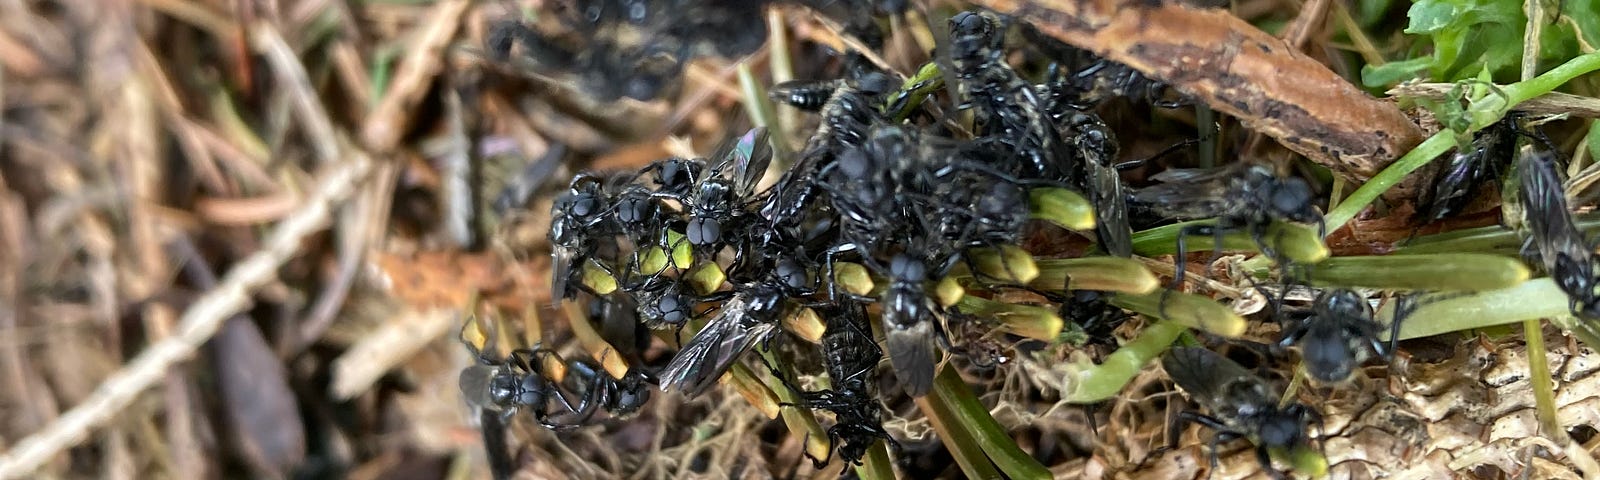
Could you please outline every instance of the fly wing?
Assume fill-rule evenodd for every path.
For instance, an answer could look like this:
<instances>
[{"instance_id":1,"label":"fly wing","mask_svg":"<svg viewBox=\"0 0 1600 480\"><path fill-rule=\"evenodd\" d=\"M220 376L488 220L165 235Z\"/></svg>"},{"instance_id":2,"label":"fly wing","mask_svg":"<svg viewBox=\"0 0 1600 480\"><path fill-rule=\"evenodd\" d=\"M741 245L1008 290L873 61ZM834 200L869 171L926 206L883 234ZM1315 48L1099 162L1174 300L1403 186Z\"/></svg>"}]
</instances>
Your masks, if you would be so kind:
<instances>
[{"instance_id":1,"label":"fly wing","mask_svg":"<svg viewBox=\"0 0 1600 480\"><path fill-rule=\"evenodd\" d=\"M640 319L638 313L638 304L631 295L617 295L602 301L599 332L602 338L611 345L615 346L631 367L643 364L640 354L648 348L650 338L649 329Z\"/></svg>"},{"instance_id":2,"label":"fly wing","mask_svg":"<svg viewBox=\"0 0 1600 480\"><path fill-rule=\"evenodd\" d=\"M772 158L772 151L767 128L757 127L747 132L735 140L723 143L714 152L712 157L719 165L714 169L720 173L730 168L739 198L747 197L753 193L756 186L765 174Z\"/></svg>"},{"instance_id":3,"label":"fly wing","mask_svg":"<svg viewBox=\"0 0 1600 480\"><path fill-rule=\"evenodd\" d=\"M932 322L923 321L904 328L890 326L886 331L886 344L892 366L902 386L908 394L914 397L920 397L928 394L932 387L935 374L934 368L937 361L935 338Z\"/></svg>"},{"instance_id":4,"label":"fly wing","mask_svg":"<svg viewBox=\"0 0 1600 480\"><path fill-rule=\"evenodd\" d=\"M818 311L827 319L826 324L827 328L821 340L822 347L825 355L824 362L830 377L841 383L852 377L872 374L882 357L882 351L872 337L863 305L853 302L838 308L828 308Z\"/></svg>"},{"instance_id":5,"label":"fly wing","mask_svg":"<svg viewBox=\"0 0 1600 480\"><path fill-rule=\"evenodd\" d=\"M570 248L555 246L552 250L553 262L551 268L552 277L551 281L553 301L558 302L569 297L574 292L568 291L571 287L569 283L575 271L574 267L578 256L577 252Z\"/></svg>"},{"instance_id":6,"label":"fly wing","mask_svg":"<svg viewBox=\"0 0 1600 480\"><path fill-rule=\"evenodd\" d=\"M805 148L792 168L785 171L771 188L760 211L761 216L775 224L785 224L795 220L813 193L815 178L825 163L833 158L831 145L824 141L811 141Z\"/></svg>"},{"instance_id":7,"label":"fly wing","mask_svg":"<svg viewBox=\"0 0 1600 480\"><path fill-rule=\"evenodd\" d=\"M1126 258L1132 256L1132 232L1128 216L1127 198L1119 175L1115 168L1088 161L1086 166L1090 173L1091 191L1096 212L1096 227L1098 239L1104 249L1113 256Z\"/></svg>"},{"instance_id":8,"label":"fly wing","mask_svg":"<svg viewBox=\"0 0 1600 480\"><path fill-rule=\"evenodd\" d=\"M678 390L688 397L695 397L707 390L746 352L773 332L777 325L770 323L744 324L746 303L741 297L729 301L688 344L684 346L661 373L661 387L663 391Z\"/></svg>"},{"instance_id":9,"label":"fly wing","mask_svg":"<svg viewBox=\"0 0 1600 480\"><path fill-rule=\"evenodd\" d=\"M1189 220L1215 216L1229 207L1224 197L1228 186L1229 177L1223 174L1229 169L1212 169L1203 171L1189 170L1169 170L1151 178L1165 179L1167 183L1160 183L1135 190L1129 197L1129 201L1161 216L1181 220Z\"/></svg>"},{"instance_id":10,"label":"fly wing","mask_svg":"<svg viewBox=\"0 0 1600 480\"><path fill-rule=\"evenodd\" d=\"M1231 383L1242 378L1253 378L1252 374L1241 366L1223 356L1203 347L1174 347L1162 358L1162 364L1169 377L1195 401L1210 411L1217 411L1227 408L1224 388Z\"/></svg>"},{"instance_id":11,"label":"fly wing","mask_svg":"<svg viewBox=\"0 0 1600 480\"><path fill-rule=\"evenodd\" d=\"M1151 176L1151 180L1164 183L1192 183L1215 182L1225 182L1232 169L1226 168L1171 168Z\"/></svg>"},{"instance_id":12,"label":"fly wing","mask_svg":"<svg viewBox=\"0 0 1600 480\"><path fill-rule=\"evenodd\" d=\"M492 402L489 396L490 385L493 377L499 373L499 368L494 366L478 364L463 369L459 374L458 385L464 398L473 406L489 410L499 410L500 408Z\"/></svg>"},{"instance_id":13,"label":"fly wing","mask_svg":"<svg viewBox=\"0 0 1600 480\"><path fill-rule=\"evenodd\" d=\"M1533 246L1537 249L1548 271L1553 274L1554 267L1560 255L1564 254L1571 258L1588 258L1590 254L1581 234L1573 223L1569 210L1553 153L1546 151L1530 150L1523 153L1518 160L1520 183L1519 195L1524 211L1524 224L1531 234Z\"/></svg>"}]
</instances>

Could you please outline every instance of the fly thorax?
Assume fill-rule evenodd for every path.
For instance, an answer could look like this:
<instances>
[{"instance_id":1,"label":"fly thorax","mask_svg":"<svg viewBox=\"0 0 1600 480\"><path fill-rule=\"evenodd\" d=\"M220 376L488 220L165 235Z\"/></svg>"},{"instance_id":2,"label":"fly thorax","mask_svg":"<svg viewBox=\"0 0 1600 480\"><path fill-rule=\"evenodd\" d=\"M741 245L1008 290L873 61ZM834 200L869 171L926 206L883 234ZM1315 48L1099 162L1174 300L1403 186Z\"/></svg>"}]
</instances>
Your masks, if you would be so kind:
<instances>
[{"instance_id":1,"label":"fly thorax","mask_svg":"<svg viewBox=\"0 0 1600 480\"><path fill-rule=\"evenodd\" d=\"M1290 447L1299 445L1304 439L1304 424L1301 418L1286 411L1274 409L1272 412L1266 413L1259 425L1258 438L1261 445L1271 447Z\"/></svg>"}]
</instances>

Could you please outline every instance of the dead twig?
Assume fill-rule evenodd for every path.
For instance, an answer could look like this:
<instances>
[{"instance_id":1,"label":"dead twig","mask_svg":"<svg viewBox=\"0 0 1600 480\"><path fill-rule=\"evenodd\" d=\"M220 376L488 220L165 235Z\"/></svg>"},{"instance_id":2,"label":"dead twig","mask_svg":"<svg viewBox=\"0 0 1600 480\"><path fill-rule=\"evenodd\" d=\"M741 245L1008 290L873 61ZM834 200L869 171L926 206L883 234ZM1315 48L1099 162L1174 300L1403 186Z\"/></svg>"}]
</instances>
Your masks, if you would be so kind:
<instances>
[{"instance_id":1,"label":"dead twig","mask_svg":"<svg viewBox=\"0 0 1600 480\"><path fill-rule=\"evenodd\" d=\"M1573 117L1590 118L1600 118L1600 98L1588 97L1558 92L1550 92L1516 104L1516 110L1535 115L1548 115L1567 114ZM1421 98L1432 100L1445 100L1456 84L1448 83L1410 83L1398 85L1385 93L1397 97Z\"/></svg>"},{"instance_id":2,"label":"dead twig","mask_svg":"<svg viewBox=\"0 0 1600 480\"><path fill-rule=\"evenodd\" d=\"M226 274L217 287L208 291L185 311L175 334L147 348L118 372L107 379L84 401L41 430L21 440L0 458L0 479L20 478L33 472L60 452L76 443L123 411L140 394L165 377L166 372L179 362L189 358L217 331L225 320L242 311L250 305L250 292L276 279L278 268L298 252L305 237L326 227L334 208L352 193L373 167L366 155L354 154L322 177L302 209L284 220L266 240L262 249L241 261Z\"/></svg>"},{"instance_id":3,"label":"dead twig","mask_svg":"<svg viewBox=\"0 0 1600 480\"><path fill-rule=\"evenodd\" d=\"M411 117L407 112L413 111L427 93L427 86L437 77L437 73L445 66L443 53L450 40L454 38L462 17L472 2L464 0L450 0L439 3L427 17L433 19L422 28L409 54L400 63L390 88L386 92L363 126L361 138L366 146L376 152L387 152L398 143Z\"/></svg>"}]
</instances>

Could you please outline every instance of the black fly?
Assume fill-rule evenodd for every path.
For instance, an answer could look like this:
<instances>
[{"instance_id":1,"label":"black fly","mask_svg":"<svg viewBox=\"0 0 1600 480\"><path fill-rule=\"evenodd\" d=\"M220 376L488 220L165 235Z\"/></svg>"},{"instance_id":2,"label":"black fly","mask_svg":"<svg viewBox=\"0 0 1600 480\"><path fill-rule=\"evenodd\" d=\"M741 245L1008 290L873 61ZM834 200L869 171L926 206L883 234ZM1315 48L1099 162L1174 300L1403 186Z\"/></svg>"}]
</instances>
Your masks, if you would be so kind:
<instances>
[{"instance_id":1,"label":"black fly","mask_svg":"<svg viewBox=\"0 0 1600 480\"><path fill-rule=\"evenodd\" d=\"M870 388L875 383L877 366L882 357L882 351L872 338L864 305L852 301L839 306L826 308L818 312L827 320L827 330L821 340L825 363L832 389L807 393L791 383L775 368L772 373L800 395L803 407L827 410L835 414L835 424L827 430L832 444L836 445L841 458L850 463L859 465L868 448L880 438L897 446L896 441L882 428L879 402L872 395Z\"/></svg>"},{"instance_id":2,"label":"black fly","mask_svg":"<svg viewBox=\"0 0 1600 480\"><path fill-rule=\"evenodd\" d=\"M1184 275L1185 236L1212 235L1219 244L1222 234L1235 231L1246 231L1268 257L1277 258L1276 250L1265 238L1269 225L1276 220L1304 224L1316 224L1321 229L1323 216L1313 204L1314 192L1308 183L1297 177L1279 176L1270 165L1247 162L1241 162L1222 168L1207 170L1168 170L1152 178L1168 182L1139 189L1130 196L1130 205L1137 205L1162 217L1179 220L1189 220L1216 217L1215 225L1193 225L1182 229L1178 236L1174 280L1174 285L1181 285Z\"/></svg>"},{"instance_id":3,"label":"black fly","mask_svg":"<svg viewBox=\"0 0 1600 480\"><path fill-rule=\"evenodd\" d=\"M634 0L578 0L553 7L558 19L547 24L568 27L563 31L543 31L514 20L498 22L488 36L486 48L491 59L502 60L508 58L514 45L520 44L524 53L540 69L576 78L589 93L602 102L626 97L648 101L675 84L686 63L697 56L712 55L728 58L742 57L758 49L767 38L766 23L747 20L760 17L766 1L718 2L654 2Z\"/></svg>"},{"instance_id":4,"label":"black fly","mask_svg":"<svg viewBox=\"0 0 1600 480\"><path fill-rule=\"evenodd\" d=\"M1439 164L1431 182L1420 190L1417 202L1416 219L1419 224L1431 223L1457 214L1479 195L1480 187L1491 184L1501 177L1516 155L1517 123L1522 114L1514 112L1507 115L1499 122L1476 133L1471 143L1456 152L1447 163Z\"/></svg>"},{"instance_id":5,"label":"black fly","mask_svg":"<svg viewBox=\"0 0 1600 480\"><path fill-rule=\"evenodd\" d=\"M756 184L765 173L772 157L771 146L765 128L757 128L748 132L737 141L719 148L714 156L719 161L693 189L690 195L682 199L689 217L683 227L686 241L696 249L696 255L705 258L713 258L719 249L741 236L746 223L752 219L744 207L752 199Z\"/></svg>"},{"instance_id":6,"label":"black fly","mask_svg":"<svg viewBox=\"0 0 1600 480\"><path fill-rule=\"evenodd\" d=\"M1067 181L1075 185L1082 176L1066 155L1065 143L1056 129L1051 126L1044 109L1046 104L1035 87L1024 80L1002 60L1003 30L1000 20L991 14L967 11L950 18L950 55L955 75L970 103L978 114L976 119L981 126L976 133L997 135L992 141L1028 160L1021 168L1003 168L1008 172L1024 177Z\"/></svg>"},{"instance_id":7,"label":"black fly","mask_svg":"<svg viewBox=\"0 0 1600 480\"><path fill-rule=\"evenodd\" d=\"M1075 186L1090 195L1095 211L1097 241L1109 255L1127 258L1132 255L1132 231L1128 217L1127 195L1119 173L1114 167L1119 149L1116 137L1107 125L1093 112L1068 108L1061 111L1057 119L1065 137L1069 138L1078 163L1084 170L1084 177L1081 184ZM1058 115L1052 111L1053 118Z\"/></svg>"},{"instance_id":8,"label":"black fly","mask_svg":"<svg viewBox=\"0 0 1600 480\"><path fill-rule=\"evenodd\" d=\"M564 361L567 368L564 382L569 390L583 398L575 410L580 422L586 422L597 412L603 410L607 412L613 417L625 417L637 411L650 399L649 385L653 380L638 367L630 368L621 381L612 377L598 365L585 359L573 359Z\"/></svg>"},{"instance_id":9,"label":"black fly","mask_svg":"<svg viewBox=\"0 0 1600 480\"><path fill-rule=\"evenodd\" d=\"M1285 326L1279 345L1284 346L1298 345L1305 372L1314 380L1324 383L1341 383L1351 376L1356 368L1374 355L1385 358L1389 357L1403 315L1397 315L1391 326L1390 340L1388 346L1378 338L1383 327L1375 320L1372 307L1359 293L1345 289L1330 289L1321 294L1309 310L1291 313L1290 324Z\"/></svg>"},{"instance_id":10,"label":"black fly","mask_svg":"<svg viewBox=\"0 0 1600 480\"><path fill-rule=\"evenodd\" d=\"M931 390L938 358L936 325L939 309L926 290L926 284L930 274L927 263L911 253L900 252L889 261L888 272L890 282L881 299L883 306L882 321L885 327L885 342L892 365L901 384L908 394L914 397L924 396Z\"/></svg>"},{"instance_id":11,"label":"black fly","mask_svg":"<svg viewBox=\"0 0 1600 480\"><path fill-rule=\"evenodd\" d=\"M1198 423L1216 431L1211 446L1210 466L1214 471L1217 466L1216 446L1229 440L1245 438L1254 444L1257 458L1263 468L1277 478L1287 477L1272 467L1269 450L1280 449L1288 453L1309 445L1310 440L1305 428L1312 421L1320 422L1320 415L1306 405L1296 402L1281 409L1275 391L1266 382L1231 360L1202 347L1175 347L1163 357L1162 364L1171 379L1208 414L1185 410L1168 426L1168 448L1175 448L1185 423Z\"/></svg>"},{"instance_id":12,"label":"black fly","mask_svg":"<svg viewBox=\"0 0 1600 480\"><path fill-rule=\"evenodd\" d=\"M661 389L665 391L677 389L689 397L697 396L713 385L742 355L774 333L786 309L781 289L775 286L758 283L742 288L723 304L717 312L706 324L674 357L661 374Z\"/></svg>"},{"instance_id":13,"label":"black fly","mask_svg":"<svg viewBox=\"0 0 1600 480\"><path fill-rule=\"evenodd\" d=\"M1018 26L1023 39L1048 59L1053 95L1057 101L1068 103L1080 110L1089 110L1112 98L1122 97L1164 108L1176 108L1189 102L1186 98L1173 99L1171 86L1152 79L1127 65L1102 58L1086 50L1075 47L1044 33L1030 23L1018 21Z\"/></svg>"},{"instance_id":14,"label":"black fly","mask_svg":"<svg viewBox=\"0 0 1600 480\"><path fill-rule=\"evenodd\" d=\"M1574 222L1568 206L1555 154L1551 151L1528 148L1518 157L1517 166L1520 182L1519 196L1524 216L1523 225L1529 235L1522 249L1524 255L1541 264L1554 281L1569 296L1569 308L1573 315L1587 319L1600 319L1600 297L1595 290L1600 283L1595 274L1595 261L1594 248L1585 238Z\"/></svg>"},{"instance_id":15,"label":"black fly","mask_svg":"<svg viewBox=\"0 0 1600 480\"><path fill-rule=\"evenodd\" d=\"M552 416L560 413L551 409L551 402L555 401L569 413L580 413L567 399L556 382L543 373L541 361L545 355L555 355L546 349L515 349L505 360L497 362L479 354L479 363L462 371L459 378L459 386L469 403L484 409L500 412L503 419L508 419L519 410L529 410L538 422L547 428L559 430L577 427L580 423L554 423Z\"/></svg>"},{"instance_id":16,"label":"black fly","mask_svg":"<svg viewBox=\"0 0 1600 480\"><path fill-rule=\"evenodd\" d=\"M616 233L616 227L607 212L609 199L603 187L603 181L598 177L587 174L580 174L573 179L568 189L553 202L549 240L552 247L552 285L555 300L574 298L579 289L586 289L581 282L574 283L582 268L603 245L600 244Z\"/></svg>"},{"instance_id":17,"label":"black fly","mask_svg":"<svg viewBox=\"0 0 1600 480\"><path fill-rule=\"evenodd\" d=\"M1113 336L1113 331L1132 316L1124 310L1110 303L1109 299L1114 293L1091 290L1073 290L1060 303L1059 316L1080 326L1088 337L1089 341L1109 345L1116 345L1116 340Z\"/></svg>"}]
</instances>

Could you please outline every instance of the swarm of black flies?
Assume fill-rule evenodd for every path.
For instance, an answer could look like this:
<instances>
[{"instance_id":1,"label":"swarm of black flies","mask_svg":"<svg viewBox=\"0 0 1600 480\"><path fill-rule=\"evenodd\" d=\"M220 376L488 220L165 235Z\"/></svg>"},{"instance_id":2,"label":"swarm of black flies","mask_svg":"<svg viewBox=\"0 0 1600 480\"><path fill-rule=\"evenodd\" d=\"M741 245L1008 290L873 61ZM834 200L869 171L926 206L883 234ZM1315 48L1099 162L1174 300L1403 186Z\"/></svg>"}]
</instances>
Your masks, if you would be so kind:
<instances>
[{"instance_id":1,"label":"swarm of black flies","mask_svg":"<svg viewBox=\"0 0 1600 480\"><path fill-rule=\"evenodd\" d=\"M809 113L816 126L791 158L775 161L776 132L745 126L705 157L659 159L637 170L580 172L557 194L550 212L553 298L621 336L607 335L619 370L536 345L501 353L473 347L479 363L461 373L460 388L487 419L507 422L524 415L545 429L565 432L586 426L625 423L654 396L696 398L727 384L752 399L777 390L777 407L826 414L831 426L807 432L807 453L819 468L837 458L845 475L872 476L875 447L908 477L941 459L892 424L928 416L937 435L983 432L984 421L944 423L973 396L959 376L1009 368L1046 350L1091 352L1097 358L1164 321L1192 327L1157 344L1164 373L1197 409L1176 414L1165 440L1174 448L1189 422L1212 429L1210 467L1224 442L1248 441L1262 470L1276 477L1323 472L1321 414L1280 384L1203 345L1232 344L1266 352L1267 361L1299 362L1298 376L1314 388L1341 389L1359 369L1394 358L1403 318L1419 307L1415 296L1395 296L1387 320L1375 314L1373 291L1315 285L1317 267L1287 253L1288 231L1325 233L1322 182L1297 174L1293 164L1243 159L1210 169L1129 157L1105 110L1174 111L1194 103L1181 93L1132 69L1057 41L1025 22L984 11L960 11L945 19L931 60L913 75L890 70L859 51L839 52L835 77L774 84L768 99ZM678 80L686 62L698 56L740 57L756 51L768 37L762 11L773 2L595 0L563 3L540 21L567 26L560 34L521 20L492 27L487 51L496 59L521 58L575 81L598 100L654 98ZM1414 223L1446 221L1503 179L1516 193L1526 237L1521 252L1569 296L1572 315L1600 318L1593 246L1572 217L1561 182L1561 159L1514 115L1469 139L1420 192ZM1272 298L1261 342L1236 339L1246 327L1218 327L1203 313L1188 312L1194 297L1184 293L1188 247L1223 250L1225 237L1241 237L1281 269L1264 268L1247 280ZM833 20L868 49L883 48L882 17L903 18L904 2L789 1ZM1162 289L1136 249L1134 229L1164 225L1176 230L1171 289ZM1031 476L1026 464L1061 458L1055 453L994 462L1009 476ZM1054 392L1049 400L1093 404L1106 398ZM665 344L671 360L646 363L641 352ZM986 436L981 451L997 458L1006 454ZM1294 307L1283 299L1310 289ZM1196 143L1180 139L1171 151Z\"/></svg>"}]
</instances>

